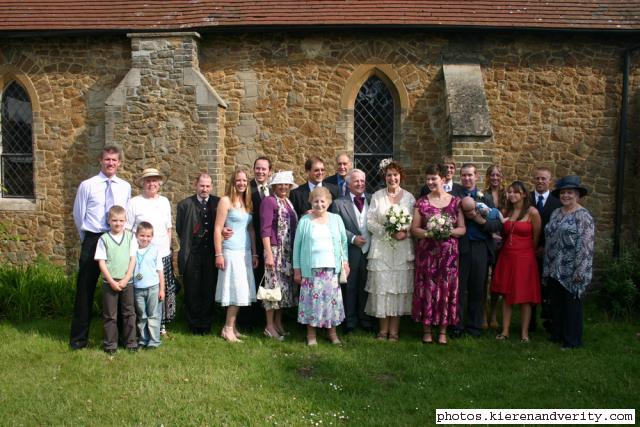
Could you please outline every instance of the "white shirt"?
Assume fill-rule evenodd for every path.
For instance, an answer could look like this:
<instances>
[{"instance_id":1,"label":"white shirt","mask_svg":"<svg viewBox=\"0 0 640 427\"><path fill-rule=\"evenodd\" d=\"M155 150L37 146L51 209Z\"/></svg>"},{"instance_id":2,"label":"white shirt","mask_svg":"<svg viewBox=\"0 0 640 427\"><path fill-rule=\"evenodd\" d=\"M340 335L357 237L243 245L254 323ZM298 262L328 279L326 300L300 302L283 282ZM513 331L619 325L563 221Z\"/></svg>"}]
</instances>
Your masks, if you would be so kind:
<instances>
[{"instance_id":1,"label":"white shirt","mask_svg":"<svg viewBox=\"0 0 640 427\"><path fill-rule=\"evenodd\" d=\"M366 243L361 247L362 253L367 253L369 249L371 242L371 236L366 223L367 221L368 203L363 193L361 197L364 197L364 202L362 212L358 210L354 200L355 196L353 193L349 192L351 200L354 205L354 209L358 223L358 226L360 230L360 235L366 239ZM356 236L355 234L350 243L354 241Z\"/></svg>"},{"instance_id":2,"label":"white shirt","mask_svg":"<svg viewBox=\"0 0 640 427\"><path fill-rule=\"evenodd\" d=\"M170 255L171 242L169 237L168 230L172 228L171 206L167 198L163 196L159 196L156 198L147 198L140 195L131 199L127 208L126 217L126 228L135 233L138 224L144 221L151 223L153 227L153 236L152 243L157 246L161 257Z\"/></svg>"},{"instance_id":3,"label":"white shirt","mask_svg":"<svg viewBox=\"0 0 640 427\"><path fill-rule=\"evenodd\" d=\"M270 195L270 191L269 186L267 183L261 184L256 181L256 184L258 191L262 198L264 197L268 197Z\"/></svg>"},{"instance_id":4,"label":"white shirt","mask_svg":"<svg viewBox=\"0 0 640 427\"><path fill-rule=\"evenodd\" d=\"M443 187L445 192L450 192L452 191L453 181L454 180L450 180L450 181L444 183Z\"/></svg>"},{"instance_id":5,"label":"white shirt","mask_svg":"<svg viewBox=\"0 0 640 427\"><path fill-rule=\"evenodd\" d=\"M101 171L99 174L82 182L78 188L73 208L73 215L75 224L81 240L84 240L85 231L96 233L102 233L108 230L106 219L106 212L111 206L105 206L105 197L108 179ZM111 179L112 190L114 201L114 205L120 205L125 209L131 196L131 187L129 183L113 175Z\"/></svg>"},{"instance_id":6,"label":"white shirt","mask_svg":"<svg viewBox=\"0 0 640 427\"><path fill-rule=\"evenodd\" d=\"M321 182L317 184L313 184L313 183L309 181L307 182L311 193L316 187L322 187L322 182Z\"/></svg>"},{"instance_id":7,"label":"white shirt","mask_svg":"<svg viewBox=\"0 0 640 427\"><path fill-rule=\"evenodd\" d=\"M99 239L94 258L96 260L108 260L106 248L102 239ZM130 257L135 257L138 249L138 245L137 241L133 235L132 237L130 247ZM124 237L124 233L120 233L120 235L115 235L110 232L109 231L109 235L119 244L121 243Z\"/></svg>"},{"instance_id":8,"label":"white shirt","mask_svg":"<svg viewBox=\"0 0 640 427\"><path fill-rule=\"evenodd\" d=\"M548 189L546 192L541 194L536 191L534 191L535 198L534 202L534 206L537 205L538 200L539 196L543 196L543 202L542 200L543 207L544 207L548 198L550 194L550 192Z\"/></svg>"}]
</instances>

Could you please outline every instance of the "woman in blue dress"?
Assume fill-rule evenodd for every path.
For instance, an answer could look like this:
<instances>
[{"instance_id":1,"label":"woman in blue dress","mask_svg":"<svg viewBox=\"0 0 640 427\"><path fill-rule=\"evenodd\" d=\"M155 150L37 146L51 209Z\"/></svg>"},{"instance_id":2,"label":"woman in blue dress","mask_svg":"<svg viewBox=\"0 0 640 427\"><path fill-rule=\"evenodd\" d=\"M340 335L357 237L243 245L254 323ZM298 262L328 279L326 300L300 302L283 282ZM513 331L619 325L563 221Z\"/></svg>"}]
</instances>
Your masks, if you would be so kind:
<instances>
[{"instance_id":1,"label":"woman in blue dress","mask_svg":"<svg viewBox=\"0 0 640 427\"><path fill-rule=\"evenodd\" d=\"M229 342L241 342L241 336L236 327L236 318L240 306L247 306L256 301L255 294L255 282L252 269L257 266L258 258L256 253L255 232L251 225L252 219L252 201L251 194L248 190L248 175L246 170L238 168L232 174L229 180L226 193L220 200L218 204L214 229L215 265L219 270L215 298L216 302L227 308L226 320L220 336ZM227 240L223 240L222 233L223 228L230 228L234 234Z\"/></svg>"}]
</instances>

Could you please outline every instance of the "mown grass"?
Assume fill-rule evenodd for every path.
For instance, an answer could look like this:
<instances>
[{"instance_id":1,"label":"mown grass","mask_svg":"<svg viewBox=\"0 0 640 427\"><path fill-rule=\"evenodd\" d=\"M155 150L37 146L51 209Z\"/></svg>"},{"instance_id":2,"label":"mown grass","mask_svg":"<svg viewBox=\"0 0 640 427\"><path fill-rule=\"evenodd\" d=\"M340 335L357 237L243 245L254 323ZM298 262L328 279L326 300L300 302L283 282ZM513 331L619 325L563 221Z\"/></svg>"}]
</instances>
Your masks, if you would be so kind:
<instances>
[{"instance_id":1,"label":"mown grass","mask_svg":"<svg viewBox=\"0 0 640 427\"><path fill-rule=\"evenodd\" d=\"M120 350L112 359L100 350L101 324L97 319L93 322L90 349L72 352L67 347L69 319L55 319L0 323L0 425L301 425L434 425L436 408L638 408L640 400L640 341L637 336L638 326L632 322L606 322L596 318L587 319L584 349L564 351L546 341L541 333L535 334L529 345L517 341L497 342L490 336L479 339L465 338L451 341L448 346L424 345L419 342L419 327L408 320L403 323L401 341L396 344L376 341L372 336L360 333L347 336L343 347L334 347L322 339L318 348L306 348L303 333L292 325L293 335L283 343L267 340L255 332L243 344L231 345L212 335L202 337L189 335L181 322L174 326L170 336L157 351L132 354Z\"/></svg>"}]
</instances>

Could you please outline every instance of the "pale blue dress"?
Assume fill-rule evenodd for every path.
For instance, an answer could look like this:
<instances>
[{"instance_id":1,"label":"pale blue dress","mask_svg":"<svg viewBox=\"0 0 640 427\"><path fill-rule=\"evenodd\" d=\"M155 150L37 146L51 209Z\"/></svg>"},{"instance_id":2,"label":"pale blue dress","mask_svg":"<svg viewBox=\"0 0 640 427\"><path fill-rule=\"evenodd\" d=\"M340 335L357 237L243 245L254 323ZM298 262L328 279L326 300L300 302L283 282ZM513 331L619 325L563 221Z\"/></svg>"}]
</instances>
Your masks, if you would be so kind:
<instances>
[{"instance_id":1,"label":"pale blue dress","mask_svg":"<svg viewBox=\"0 0 640 427\"><path fill-rule=\"evenodd\" d=\"M230 208L224 226L233 229L233 237L223 241L222 250L225 262L225 269L218 272L215 300L223 306L247 306L256 301L255 283L252 266L251 242L249 232L253 216L242 208Z\"/></svg>"}]
</instances>

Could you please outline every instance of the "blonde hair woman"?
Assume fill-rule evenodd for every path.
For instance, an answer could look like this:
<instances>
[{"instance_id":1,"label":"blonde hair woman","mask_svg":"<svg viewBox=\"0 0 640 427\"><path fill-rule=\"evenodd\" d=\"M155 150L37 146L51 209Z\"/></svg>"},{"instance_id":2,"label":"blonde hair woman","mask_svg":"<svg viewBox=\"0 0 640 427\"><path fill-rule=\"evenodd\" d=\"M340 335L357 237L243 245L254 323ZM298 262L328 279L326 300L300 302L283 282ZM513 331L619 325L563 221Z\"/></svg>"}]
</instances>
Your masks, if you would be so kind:
<instances>
[{"instance_id":1,"label":"blonde hair woman","mask_svg":"<svg viewBox=\"0 0 640 427\"><path fill-rule=\"evenodd\" d=\"M252 200L248 185L248 174L246 169L238 168L231 174L228 184L226 194L220 200L218 204L214 229L215 265L219 269L215 300L227 309L225 324L221 333L222 338L230 342L241 342L241 336L236 327L236 318L240 306L247 306L256 301L255 294L255 282L253 274L253 268L257 267L258 259L256 252L255 233L252 223ZM233 234L228 240L223 240L222 231L224 226L233 230Z\"/></svg>"}]
</instances>

